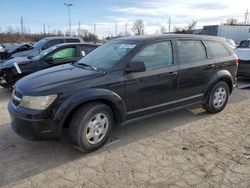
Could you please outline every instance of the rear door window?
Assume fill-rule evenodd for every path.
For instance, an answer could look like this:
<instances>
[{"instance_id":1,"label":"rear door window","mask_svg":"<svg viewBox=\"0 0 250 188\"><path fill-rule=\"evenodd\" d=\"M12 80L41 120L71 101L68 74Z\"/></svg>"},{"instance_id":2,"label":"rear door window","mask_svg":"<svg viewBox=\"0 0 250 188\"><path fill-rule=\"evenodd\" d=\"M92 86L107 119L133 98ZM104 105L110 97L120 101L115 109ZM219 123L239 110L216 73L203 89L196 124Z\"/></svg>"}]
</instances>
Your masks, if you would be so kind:
<instances>
[{"instance_id":1,"label":"rear door window","mask_svg":"<svg viewBox=\"0 0 250 188\"><path fill-rule=\"evenodd\" d=\"M197 40L183 39L184 40L177 40L177 45L179 53L179 58L180 64L185 64L198 62L206 60L206 53L205 48L201 41Z\"/></svg>"},{"instance_id":2,"label":"rear door window","mask_svg":"<svg viewBox=\"0 0 250 188\"><path fill-rule=\"evenodd\" d=\"M154 43L146 47L136 55L133 59L133 61L143 61L145 64L147 70L157 69L160 68L167 67L173 65L172 46L171 41L163 41L165 42L160 42Z\"/></svg>"},{"instance_id":3,"label":"rear door window","mask_svg":"<svg viewBox=\"0 0 250 188\"><path fill-rule=\"evenodd\" d=\"M225 46L220 43L221 42L211 41L204 41L205 46L206 46L208 58L215 58L226 57L230 55L228 51Z\"/></svg>"}]
</instances>

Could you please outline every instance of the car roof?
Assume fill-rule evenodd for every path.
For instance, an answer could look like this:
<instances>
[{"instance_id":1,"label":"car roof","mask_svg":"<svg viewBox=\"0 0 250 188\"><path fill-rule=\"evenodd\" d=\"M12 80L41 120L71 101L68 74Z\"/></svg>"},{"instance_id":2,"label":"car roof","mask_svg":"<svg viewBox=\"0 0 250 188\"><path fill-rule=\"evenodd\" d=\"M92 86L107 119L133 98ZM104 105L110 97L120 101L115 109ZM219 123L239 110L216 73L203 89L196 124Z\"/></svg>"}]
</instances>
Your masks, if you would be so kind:
<instances>
[{"instance_id":1,"label":"car roof","mask_svg":"<svg viewBox=\"0 0 250 188\"><path fill-rule=\"evenodd\" d=\"M121 38L117 39L113 39L116 40L133 41L140 41L142 42L151 41L164 39L179 38L189 38L200 39L207 40L222 41L225 39L221 37L212 36L208 35L204 35L186 34L158 34L156 35L141 35L126 37Z\"/></svg>"},{"instance_id":2,"label":"car roof","mask_svg":"<svg viewBox=\"0 0 250 188\"><path fill-rule=\"evenodd\" d=\"M100 46L100 44L86 43L63 43L55 45L57 48L65 46L73 46L71 45L78 46L92 46L96 47Z\"/></svg>"},{"instance_id":3,"label":"car roof","mask_svg":"<svg viewBox=\"0 0 250 188\"><path fill-rule=\"evenodd\" d=\"M84 40L82 38L78 37L64 36L57 36L53 37L45 37L44 40L48 40L61 39L75 39Z\"/></svg>"}]
</instances>

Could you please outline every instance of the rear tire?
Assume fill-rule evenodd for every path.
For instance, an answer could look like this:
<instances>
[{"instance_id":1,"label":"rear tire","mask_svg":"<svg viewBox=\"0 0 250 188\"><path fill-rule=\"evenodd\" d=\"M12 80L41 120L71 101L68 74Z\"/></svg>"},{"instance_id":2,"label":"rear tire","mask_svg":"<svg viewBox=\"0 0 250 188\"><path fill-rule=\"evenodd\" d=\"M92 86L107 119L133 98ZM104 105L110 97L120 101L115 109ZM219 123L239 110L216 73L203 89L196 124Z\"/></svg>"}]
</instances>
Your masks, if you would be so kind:
<instances>
[{"instance_id":1,"label":"rear tire","mask_svg":"<svg viewBox=\"0 0 250 188\"><path fill-rule=\"evenodd\" d=\"M208 99L204 105L203 106L203 107L207 112L215 114L221 112L225 107L227 105L230 92L229 91L229 87L227 83L223 81L219 81L221 82L216 83L213 87L209 95Z\"/></svg>"},{"instance_id":2,"label":"rear tire","mask_svg":"<svg viewBox=\"0 0 250 188\"><path fill-rule=\"evenodd\" d=\"M74 146L79 150L84 153L88 153L98 149L104 145L108 138L110 134L113 127L113 115L110 107L104 104L100 103L88 103L80 108L73 117L71 121L69 129L69 133L70 137L73 142Z\"/></svg>"}]
</instances>

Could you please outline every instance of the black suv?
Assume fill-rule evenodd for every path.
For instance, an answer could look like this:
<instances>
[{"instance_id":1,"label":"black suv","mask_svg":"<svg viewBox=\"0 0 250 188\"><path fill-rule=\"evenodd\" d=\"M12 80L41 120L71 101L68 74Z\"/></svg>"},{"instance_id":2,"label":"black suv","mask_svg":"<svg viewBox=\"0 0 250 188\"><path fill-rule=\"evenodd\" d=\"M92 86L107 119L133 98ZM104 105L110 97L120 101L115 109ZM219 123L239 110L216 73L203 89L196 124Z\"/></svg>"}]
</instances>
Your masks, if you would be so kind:
<instances>
[{"instance_id":1,"label":"black suv","mask_svg":"<svg viewBox=\"0 0 250 188\"><path fill-rule=\"evenodd\" d=\"M46 68L62 64L79 61L83 57L92 51L100 45L95 44L77 43L65 43L63 44L59 44L55 46L49 48L43 51L37 55L33 57L28 56L26 57L18 57L7 60L0 64L0 86L7 88L12 88L16 81L21 78L27 75Z\"/></svg>"},{"instance_id":2,"label":"black suv","mask_svg":"<svg viewBox=\"0 0 250 188\"><path fill-rule=\"evenodd\" d=\"M117 39L109 42L96 49L77 63L54 67L30 75L18 81L14 90L12 99L8 106L12 126L15 132L28 139L55 139L60 137L63 128L69 128L69 134L75 146L83 152L90 152L102 146L109 136L113 126L118 125L124 125L130 122L161 113L176 110L200 103L208 112L217 113L224 109L228 101L228 98L234 87L238 61L231 48L227 46L226 41L216 37L193 35L158 35L156 36L139 36Z\"/></svg>"}]
</instances>

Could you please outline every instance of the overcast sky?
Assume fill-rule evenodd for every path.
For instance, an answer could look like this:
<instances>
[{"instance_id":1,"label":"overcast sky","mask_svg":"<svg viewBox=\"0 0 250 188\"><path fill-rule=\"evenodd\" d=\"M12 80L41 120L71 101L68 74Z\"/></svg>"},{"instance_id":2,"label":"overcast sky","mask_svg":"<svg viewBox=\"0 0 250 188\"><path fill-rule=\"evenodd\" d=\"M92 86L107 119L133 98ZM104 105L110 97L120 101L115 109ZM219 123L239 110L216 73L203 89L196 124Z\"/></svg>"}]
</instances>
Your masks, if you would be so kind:
<instances>
[{"instance_id":1,"label":"overcast sky","mask_svg":"<svg viewBox=\"0 0 250 188\"><path fill-rule=\"evenodd\" d=\"M181 1L173 0L90 0L21 0L0 0L0 30L4 30L7 26L11 26L15 29L20 29L20 18L23 16L25 26L30 29L31 32L43 32L43 23L45 23L47 31L56 29L65 30L68 28L68 17L66 6L64 6L64 2L72 3L71 14L73 28L77 28L79 20L81 24L81 28L87 29L92 33L94 30L94 24L96 24L96 33L102 36L111 35L115 35L115 23L117 23L117 27L118 33L125 31L125 25L127 25L128 30L130 33L133 21L137 19L142 19L145 24L147 34L155 33L162 26L168 27L168 20L171 16L171 29L177 26L186 26L193 20L198 20L197 27L202 27L203 25L218 24L225 21L228 18L233 17L242 22L244 21L244 14L248 7L250 13L250 0L206 0L202 1L194 0L185 0Z\"/></svg>"}]
</instances>

